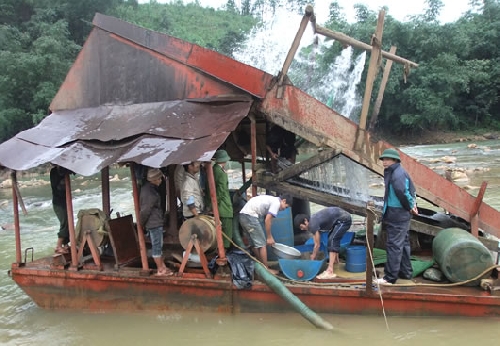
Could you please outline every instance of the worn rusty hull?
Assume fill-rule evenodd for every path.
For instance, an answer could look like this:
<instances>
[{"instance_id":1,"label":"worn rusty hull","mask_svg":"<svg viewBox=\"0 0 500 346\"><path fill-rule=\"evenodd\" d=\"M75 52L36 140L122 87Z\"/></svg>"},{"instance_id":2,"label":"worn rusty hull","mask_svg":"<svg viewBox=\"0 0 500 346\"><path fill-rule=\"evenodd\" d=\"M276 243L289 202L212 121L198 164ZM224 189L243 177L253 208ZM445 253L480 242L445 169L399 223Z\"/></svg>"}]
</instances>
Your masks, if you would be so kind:
<instances>
[{"instance_id":1,"label":"worn rusty hull","mask_svg":"<svg viewBox=\"0 0 500 346\"><path fill-rule=\"evenodd\" d=\"M52 310L109 311L177 311L181 310L225 313L254 312L276 313L293 311L291 306L264 284L256 282L250 290L237 290L228 279L205 279L198 276L178 278L141 277L138 272L118 273L119 272L73 271L21 267L12 269L12 278L39 307ZM441 316L500 317L500 297L491 296L478 288L468 287L448 289L444 288L426 288L392 287L383 289L383 296L385 312L390 315L417 316ZM311 309L319 313L380 315L382 311L380 297L376 292L371 296L362 289L335 289L322 286L288 285L289 289Z\"/></svg>"}]
</instances>

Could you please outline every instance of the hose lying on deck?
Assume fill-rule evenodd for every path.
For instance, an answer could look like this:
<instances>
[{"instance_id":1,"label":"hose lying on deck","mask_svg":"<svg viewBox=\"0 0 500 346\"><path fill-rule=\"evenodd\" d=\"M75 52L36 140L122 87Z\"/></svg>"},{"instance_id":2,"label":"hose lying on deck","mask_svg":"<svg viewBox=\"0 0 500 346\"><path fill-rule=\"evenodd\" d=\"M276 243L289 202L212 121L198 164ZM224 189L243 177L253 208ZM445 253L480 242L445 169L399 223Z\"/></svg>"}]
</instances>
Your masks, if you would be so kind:
<instances>
[{"instance_id":1,"label":"hose lying on deck","mask_svg":"<svg viewBox=\"0 0 500 346\"><path fill-rule=\"evenodd\" d=\"M310 322L318 328L329 330L334 330L333 326L328 322L323 319L317 314L309 308L297 297L293 293L289 291L285 285L266 269L264 265L257 261L255 261L255 270L260 279L269 286L272 290L286 301L299 313ZM244 249L245 247L240 235L238 217L233 217L233 236L234 240L239 247Z\"/></svg>"}]
</instances>

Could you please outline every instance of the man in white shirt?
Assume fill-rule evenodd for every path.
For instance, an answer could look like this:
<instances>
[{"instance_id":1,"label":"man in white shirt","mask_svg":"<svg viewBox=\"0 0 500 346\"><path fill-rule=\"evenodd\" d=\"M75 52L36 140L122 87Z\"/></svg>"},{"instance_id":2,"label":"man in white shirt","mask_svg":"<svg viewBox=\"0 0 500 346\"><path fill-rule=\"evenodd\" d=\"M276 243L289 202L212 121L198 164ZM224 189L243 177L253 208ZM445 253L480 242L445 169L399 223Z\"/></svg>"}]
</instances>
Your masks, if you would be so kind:
<instances>
[{"instance_id":1,"label":"man in white shirt","mask_svg":"<svg viewBox=\"0 0 500 346\"><path fill-rule=\"evenodd\" d=\"M182 190L181 191L181 199L183 206L183 215L185 219L191 218L200 214L204 211L204 205L203 194L197 174L200 170L200 161L196 161L189 164L184 165L185 173Z\"/></svg>"},{"instance_id":2,"label":"man in white shirt","mask_svg":"<svg viewBox=\"0 0 500 346\"><path fill-rule=\"evenodd\" d=\"M239 216L240 224L252 247L257 258L267 267L267 250L266 245L271 245L275 244L271 231L272 220L276 217L279 211L291 206L292 199L288 196L277 197L266 195L259 195L250 199L241 210ZM265 226L265 231L262 226L262 221ZM270 270L273 274L278 272Z\"/></svg>"}]
</instances>

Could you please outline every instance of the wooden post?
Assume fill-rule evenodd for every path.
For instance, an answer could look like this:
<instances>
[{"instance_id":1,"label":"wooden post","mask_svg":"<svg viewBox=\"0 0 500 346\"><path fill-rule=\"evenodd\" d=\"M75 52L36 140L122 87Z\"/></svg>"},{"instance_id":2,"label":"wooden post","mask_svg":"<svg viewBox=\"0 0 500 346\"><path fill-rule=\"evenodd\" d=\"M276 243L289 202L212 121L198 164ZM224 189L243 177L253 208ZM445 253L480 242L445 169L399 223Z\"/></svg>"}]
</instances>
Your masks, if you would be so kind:
<instances>
[{"instance_id":1,"label":"wooden post","mask_svg":"<svg viewBox=\"0 0 500 346\"><path fill-rule=\"evenodd\" d=\"M251 123L251 159L252 179L252 197L256 196L257 194L257 186L255 182L256 172L256 167L257 161L256 157L257 153L256 132L256 122L255 117L252 113L249 116Z\"/></svg>"},{"instance_id":2,"label":"wooden post","mask_svg":"<svg viewBox=\"0 0 500 346\"><path fill-rule=\"evenodd\" d=\"M366 129L366 121L370 103L372 93L373 85L375 78L378 72L379 62L381 55L381 51L385 10L380 10L378 18L376 32L372 40L372 49L367 76L365 91L360 119L359 123L359 127L362 131Z\"/></svg>"},{"instance_id":3,"label":"wooden post","mask_svg":"<svg viewBox=\"0 0 500 346\"><path fill-rule=\"evenodd\" d=\"M71 263L70 270L78 270L78 262L77 245L74 224L73 207L72 200L71 183L70 174L66 172L65 177L66 203L67 211L69 235L71 245L70 249L71 255Z\"/></svg>"},{"instance_id":4,"label":"wooden post","mask_svg":"<svg viewBox=\"0 0 500 346\"><path fill-rule=\"evenodd\" d=\"M317 25L316 24L314 32L336 40L342 43L356 48L361 49L368 51L372 51L373 47L363 42L359 41L344 34L339 32L335 32ZM403 58L385 51L381 51L382 56L385 58L401 64L410 66L411 67L418 67L418 64L409 60Z\"/></svg>"},{"instance_id":5,"label":"wooden post","mask_svg":"<svg viewBox=\"0 0 500 346\"><path fill-rule=\"evenodd\" d=\"M300 44L300 41L306 28L310 18L313 14L313 9L311 5L306 6L305 14L302 19L300 25L293 42L284 62L283 67L280 74L278 84L277 95L276 97L280 100L283 96L283 90L282 85L285 77L292 62L296 52Z\"/></svg>"},{"instance_id":6,"label":"wooden post","mask_svg":"<svg viewBox=\"0 0 500 346\"><path fill-rule=\"evenodd\" d=\"M484 194L487 186L487 182L483 180L483 182L476 198L472 207L471 214L471 218L470 222L471 228L471 234L477 238L478 238L479 234L479 215L478 215L481 204L483 200Z\"/></svg>"},{"instance_id":7,"label":"wooden post","mask_svg":"<svg viewBox=\"0 0 500 346\"><path fill-rule=\"evenodd\" d=\"M13 203L14 222L15 230L15 236L16 258L16 262L18 265L22 262L21 249L20 227L19 216L18 196L16 191L17 181L16 171L12 169L11 174L12 189Z\"/></svg>"},{"instance_id":8,"label":"wooden post","mask_svg":"<svg viewBox=\"0 0 500 346\"><path fill-rule=\"evenodd\" d=\"M137 185L136 177L134 168L135 164L131 162L130 166L133 194L134 208L136 216L137 233L139 242L139 246L140 250L142 267L143 271L149 272L149 266L147 258L147 253L144 235L144 231L141 224L140 219L140 210L139 193Z\"/></svg>"},{"instance_id":9,"label":"wooden post","mask_svg":"<svg viewBox=\"0 0 500 346\"><path fill-rule=\"evenodd\" d=\"M168 189L167 193L168 199L169 221L169 227L167 233L168 238L170 242L175 243L178 238L177 233L178 235L178 231L177 206L177 199L175 181L175 175L176 165L168 165Z\"/></svg>"},{"instance_id":10,"label":"wooden post","mask_svg":"<svg viewBox=\"0 0 500 346\"><path fill-rule=\"evenodd\" d=\"M105 166L101 171L102 203L103 212L108 216L109 219L111 211L110 202L110 193L109 172L109 166Z\"/></svg>"},{"instance_id":11,"label":"wooden post","mask_svg":"<svg viewBox=\"0 0 500 346\"><path fill-rule=\"evenodd\" d=\"M218 207L217 202L216 188L212 166L210 161L205 164L205 169L207 176L207 180L209 185L210 195L214 217L215 226L216 230L216 236L218 253L219 257L216 263L220 264L225 265L227 261L225 255L225 251L223 242L222 229Z\"/></svg>"},{"instance_id":12,"label":"wooden post","mask_svg":"<svg viewBox=\"0 0 500 346\"><path fill-rule=\"evenodd\" d=\"M373 292L372 283L373 272L374 268L372 267L373 259L374 235L374 226L375 216L372 210L374 206L374 202L368 202L367 207L366 216L367 214L366 221L366 241L368 245L366 255L366 291L370 296Z\"/></svg>"},{"instance_id":13,"label":"wooden post","mask_svg":"<svg viewBox=\"0 0 500 346\"><path fill-rule=\"evenodd\" d=\"M383 99L385 89L390 73L393 61L391 60L387 60L384 70L382 79L381 84L379 88L378 94L373 109L370 120L369 131L373 130L377 121L381 106ZM391 45L390 53L395 54L397 47Z\"/></svg>"}]
</instances>

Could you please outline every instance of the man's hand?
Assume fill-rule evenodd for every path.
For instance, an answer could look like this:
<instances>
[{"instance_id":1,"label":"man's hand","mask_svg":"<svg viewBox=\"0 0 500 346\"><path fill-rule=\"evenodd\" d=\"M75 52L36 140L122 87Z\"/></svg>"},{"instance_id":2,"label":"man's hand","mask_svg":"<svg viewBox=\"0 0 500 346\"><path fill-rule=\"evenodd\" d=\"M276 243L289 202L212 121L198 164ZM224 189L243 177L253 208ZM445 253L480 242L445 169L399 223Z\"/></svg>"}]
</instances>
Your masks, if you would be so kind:
<instances>
[{"instance_id":1,"label":"man's hand","mask_svg":"<svg viewBox=\"0 0 500 346\"><path fill-rule=\"evenodd\" d=\"M276 243L273 237L271 236L266 239L266 244L271 246L275 244Z\"/></svg>"},{"instance_id":2,"label":"man's hand","mask_svg":"<svg viewBox=\"0 0 500 346\"><path fill-rule=\"evenodd\" d=\"M420 214L419 213L416 205L411 209L410 213L411 211L411 214L416 215Z\"/></svg>"}]
</instances>

